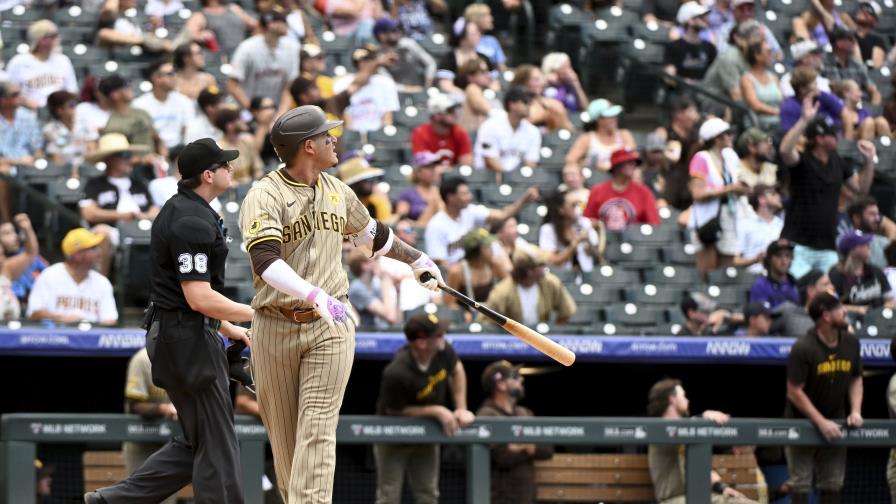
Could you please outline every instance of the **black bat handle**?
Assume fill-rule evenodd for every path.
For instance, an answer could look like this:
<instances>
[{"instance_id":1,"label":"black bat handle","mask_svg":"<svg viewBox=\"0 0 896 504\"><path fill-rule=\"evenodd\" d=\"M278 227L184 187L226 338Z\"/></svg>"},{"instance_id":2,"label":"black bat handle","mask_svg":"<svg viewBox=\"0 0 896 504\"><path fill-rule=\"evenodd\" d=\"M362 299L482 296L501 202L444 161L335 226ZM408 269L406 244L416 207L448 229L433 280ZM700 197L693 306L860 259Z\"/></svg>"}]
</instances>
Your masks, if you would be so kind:
<instances>
[{"instance_id":1,"label":"black bat handle","mask_svg":"<svg viewBox=\"0 0 896 504\"><path fill-rule=\"evenodd\" d=\"M499 325L503 326L507 321L506 317L477 302L456 290L450 287L443 285L439 285L440 288L455 298L460 302L470 308L478 311L487 316ZM434 278L429 272L424 272L420 277L420 282L424 283Z\"/></svg>"}]
</instances>

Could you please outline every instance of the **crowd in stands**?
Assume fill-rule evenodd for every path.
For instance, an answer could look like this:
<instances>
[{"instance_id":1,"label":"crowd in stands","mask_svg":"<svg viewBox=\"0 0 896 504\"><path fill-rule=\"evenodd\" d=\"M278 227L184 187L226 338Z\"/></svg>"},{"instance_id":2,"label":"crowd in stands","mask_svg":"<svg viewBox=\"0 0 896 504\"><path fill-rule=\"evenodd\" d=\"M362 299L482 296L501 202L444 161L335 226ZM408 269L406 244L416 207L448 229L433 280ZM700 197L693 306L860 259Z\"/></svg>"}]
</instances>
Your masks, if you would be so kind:
<instances>
[{"instance_id":1,"label":"crowd in stands","mask_svg":"<svg viewBox=\"0 0 896 504\"><path fill-rule=\"evenodd\" d=\"M801 334L807 329L805 308L817 292L836 291L861 335L876 336L862 318L893 319L896 256L894 212L896 96L889 75L896 67L896 51L891 49L896 10L872 0L853 2L812 1L787 26L766 15L772 7L752 0L649 0L639 3L634 23L668 35L656 76L665 98L654 124L630 125L624 106L584 85L579 74L593 73L588 60L546 47L542 57L521 52L509 19L521 11L520 1L473 3L456 12L442 0L318 0L311 5L291 0L97 0L81 2L4 1L0 80L0 311L5 319L116 324L123 306L117 281L133 243L177 189L177 155L184 144L206 136L239 153L233 177L238 186L213 204L231 232L230 271L249 271L234 219L241 199L252 182L279 168L268 134L277 115L297 105L314 104L346 122L336 133L341 164L332 171L355 191L376 218L391 225L399 237L424 249L444 270L447 284L528 325L548 324L547 331L589 334ZM453 321L455 330L488 330L486 322L451 299L420 290L402 264L353 251L344 258L351 278L350 298L367 330L398 330L408 313L425 308ZM56 187L49 174L64 181L81 225L41 234L31 223L44 215L23 211L18 184ZM633 8L622 1L575 4L587 21L608 8ZM248 289L252 277L233 273L228 280ZM50 267L42 255L61 259Z\"/></svg>"}]
</instances>

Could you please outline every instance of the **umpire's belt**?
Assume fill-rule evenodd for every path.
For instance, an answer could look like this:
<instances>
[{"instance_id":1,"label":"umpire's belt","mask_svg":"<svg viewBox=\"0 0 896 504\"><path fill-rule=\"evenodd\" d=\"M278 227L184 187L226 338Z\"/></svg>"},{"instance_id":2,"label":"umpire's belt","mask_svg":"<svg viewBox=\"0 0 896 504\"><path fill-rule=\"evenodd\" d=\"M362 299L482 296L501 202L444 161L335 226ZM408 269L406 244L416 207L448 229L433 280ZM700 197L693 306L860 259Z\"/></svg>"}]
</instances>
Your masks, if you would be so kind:
<instances>
[{"instance_id":1,"label":"umpire's belt","mask_svg":"<svg viewBox=\"0 0 896 504\"><path fill-rule=\"evenodd\" d=\"M163 318L170 320L176 319L178 323L185 322L201 321L203 325L206 325L214 331L218 331L220 327L220 321L216 319L213 319L195 311L173 310L168 310L156 308L153 316L153 320L159 320Z\"/></svg>"}]
</instances>

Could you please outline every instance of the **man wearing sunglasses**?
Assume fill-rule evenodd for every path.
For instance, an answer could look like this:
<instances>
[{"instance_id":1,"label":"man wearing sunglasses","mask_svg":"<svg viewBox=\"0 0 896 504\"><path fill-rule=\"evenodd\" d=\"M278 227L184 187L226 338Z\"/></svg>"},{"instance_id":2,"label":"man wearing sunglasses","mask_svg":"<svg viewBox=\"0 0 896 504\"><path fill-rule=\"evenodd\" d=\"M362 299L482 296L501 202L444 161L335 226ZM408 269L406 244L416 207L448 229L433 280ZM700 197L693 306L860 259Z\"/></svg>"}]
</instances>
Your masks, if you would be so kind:
<instances>
[{"instance_id":1,"label":"man wearing sunglasses","mask_svg":"<svg viewBox=\"0 0 896 504\"><path fill-rule=\"evenodd\" d=\"M251 188L241 206L240 227L254 268L256 295L253 300L255 341L251 352L260 412L271 441L280 492L286 502L322 504L331 502L335 466L336 426L354 355L356 319L347 301L349 283L341 260L342 244L347 239L373 257L386 256L410 265L418 282L434 292L443 281L437 267L429 257L394 235L391 229L371 217L367 209L347 185L325 171L337 165L336 140L329 132L343 123L328 120L322 108L308 105L291 109L276 120L271 131L271 143L285 167L267 175ZM432 276L428 281L420 280L424 272Z\"/></svg>"},{"instance_id":2,"label":"man wearing sunglasses","mask_svg":"<svg viewBox=\"0 0 896 504\"><path fill-rule=\"evenodd\" d=\"M229 390L231 363L239 357L232 349L240 350L250 343L250 331L230 323L251 321L253 310L247 305L233 302L222 294L227 247L226 233L219 216L208 203L232 186L232 169L229 164L240 154L235 150L222 150L209 137L186 145L178 158L182 178L178 185L178 193L169 200L160 212L151 234L151 305L147 314L147 351L152 364L152 382L166 390L177 413L184 435L168 442L128 478L116 484L85 495L86 504L146 502L160 502L192 481L196 503L239 504L244 503L238 444L233 424L233 407ZM218 332L234 342L226 352Z\"/></svg>"}]
</instances>

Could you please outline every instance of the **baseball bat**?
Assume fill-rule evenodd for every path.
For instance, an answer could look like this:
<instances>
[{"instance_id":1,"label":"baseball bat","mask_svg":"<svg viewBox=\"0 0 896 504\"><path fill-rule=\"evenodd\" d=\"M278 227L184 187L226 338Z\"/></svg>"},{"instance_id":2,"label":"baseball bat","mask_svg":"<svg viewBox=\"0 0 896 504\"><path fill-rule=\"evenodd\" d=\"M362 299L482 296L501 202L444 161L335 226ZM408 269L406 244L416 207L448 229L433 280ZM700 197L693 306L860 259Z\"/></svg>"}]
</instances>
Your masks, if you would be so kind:
<instances>
[{"instance_id":1,"label":"baseball bat","mask_svg":"<svg viewBox=\"0 0 896 504\"><path fill-rule=\"evenodd\" d=\"M576 355L570 350L532 329L489 308L473 300L457 290L440 283L439 288L453 297L463 304L487 316L511 334L564 366L570 366L574 363ZM421 283L425 283L434 277L429 273L425 271L420 278Z\"/></svg>"}]
</instances>

